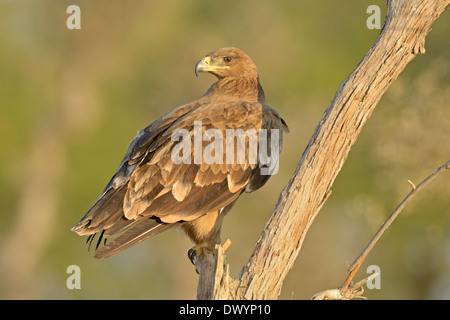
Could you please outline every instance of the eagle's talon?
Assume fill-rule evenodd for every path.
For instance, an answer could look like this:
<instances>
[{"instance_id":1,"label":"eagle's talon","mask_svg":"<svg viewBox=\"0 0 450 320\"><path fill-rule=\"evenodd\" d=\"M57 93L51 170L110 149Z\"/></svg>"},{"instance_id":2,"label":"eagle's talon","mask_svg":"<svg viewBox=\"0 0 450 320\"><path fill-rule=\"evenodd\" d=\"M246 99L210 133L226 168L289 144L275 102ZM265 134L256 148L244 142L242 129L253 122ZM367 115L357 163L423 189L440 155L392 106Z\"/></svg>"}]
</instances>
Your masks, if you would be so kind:
<instances>
[{"instance_id":1,"label":"eagle's talon","mask_svg":"<svg viewBox=\"0 0 450 320\"><path fill-rule=\"evenodd\" d=\"M201 255L205 255L210 254L214 255L214 252L210 249L206 247L200 246L196 246L188 250L188 254L187 252L188 257L193 265L195 265L194 259L196 258L194 257L198 257Z\"/></svg>"},{"instance_id":2,"label":"eagle's talon","mask_svg":"<svg viewBox=\"0 0 450 320\"><path fill-rule=\"evenodd\" d=\"M193 265L195 265L194 261L194 257L197 255L196 248L196 247L189 249L187 253L188 257Z\"/></svg>"}]
</instances>

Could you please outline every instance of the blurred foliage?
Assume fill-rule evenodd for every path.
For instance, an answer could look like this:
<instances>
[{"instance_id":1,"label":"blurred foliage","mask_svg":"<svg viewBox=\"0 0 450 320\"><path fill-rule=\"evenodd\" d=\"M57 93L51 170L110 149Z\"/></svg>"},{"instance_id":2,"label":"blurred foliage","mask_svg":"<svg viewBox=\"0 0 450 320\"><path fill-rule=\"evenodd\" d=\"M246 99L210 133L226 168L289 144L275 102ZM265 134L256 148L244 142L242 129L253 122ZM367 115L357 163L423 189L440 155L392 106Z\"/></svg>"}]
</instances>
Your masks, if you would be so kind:
<instances>
[{"instance_id":1,"label":"blurred foliage","mask_svg":"<svg viewBox=\"0 0 450 320\"><path fill-rule=\"evenodd\" d=\"M259 191L242 197L224 222L222 238L233 240L227 253L232 275L236 275L249 258L255 243L276 202L279 194L293 173L314 129L340 84L351 72L377 38L380 31L366 28L367 6L375 3L385 10L384 1L279 1L257 0L220 2L203 0L175 1L49 1L0 0L0 134L0 238L0 298L47 299L195 299L197 275L185 254L191 245L188 239L173 232L167 232L109 259L94 260L83 240L69 230L95 201L117 167L135 133L164 113L203 94L215 78L207 75L195 78L193 70L196 61L211 50L226 46L237 46L249 54L257 64L267 100L288 122L292 132L285 140L280 171ZM435 24L426 41L427 53L414 59L386 93L362 131L332 189L333 193L311 228L295 265L286 279L280 299L308 299L318 291L339 286L347 275L346 268L361 251L384 220L409 191L408 178L416 184L449 159L450 151L450 70L449 15L446 11ZM365 278L364 268L374 263L381 268L381 290L365 290L370 299L450 299L450 178L446 172L415 197L375 247L355 279ZM75 3L81 7L81 30L68 30L66 7ZM81 290L68 290L66 268L73 263L81 267Z\"/></svg>"}]
</instances>

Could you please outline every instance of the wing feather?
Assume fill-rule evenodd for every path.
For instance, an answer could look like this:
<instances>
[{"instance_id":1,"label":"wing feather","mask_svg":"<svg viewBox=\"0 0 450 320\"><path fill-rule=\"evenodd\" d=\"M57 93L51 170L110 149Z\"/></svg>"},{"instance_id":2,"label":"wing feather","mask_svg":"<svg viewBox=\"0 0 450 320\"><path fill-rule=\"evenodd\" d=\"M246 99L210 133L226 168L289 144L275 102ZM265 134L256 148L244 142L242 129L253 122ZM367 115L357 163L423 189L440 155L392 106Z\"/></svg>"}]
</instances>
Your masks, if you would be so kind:
<instances>
[{"instance_id":1,"label":"wing feather","mask_svg":"<svg viewBox=\"0 0 450 320\"><path fill-rule=\"evenodd\" d=\"M255 177L259 172L259 166L246 160L243 164L235 163L227 164L223 155L223 163L184 163L177 165L172 161L171 152L176 142L171 139L171 135L179 129L187 130L193 139L195 121L202 121L202 133L213 127L222 133L224 146L223 152L226 152L225 139L228 129L257 130L269 126L275 126L284 129L285 124L272 108L259 103L241 102L203 102L199 101L182 106L163 116L140 132L132 142L116 173L106 187L104 193L93 207L73 229L80 234L91 234L101 231L104 237L118 237L110 243L96 251L96 257L107 257L119 252L179 223L193 220L209 212L222 209L233 203L244 190L252 191L264 184L267 178ZM191 160L195 159L191 148Z\"/></svg>"},{"instance_id":2,"label":"wing feather","mask_svg":"<svg viewBox=\"0 0 450 320\"><path fill-rule=\"evenodd\" d=\"M197 174L198 170L198 166L194 165L189 165L186 170L174 183L172 187L172 194L178 202L182 202L187 196L191 190L194 184L194 180Z\"/></svg>"}]
</instances>

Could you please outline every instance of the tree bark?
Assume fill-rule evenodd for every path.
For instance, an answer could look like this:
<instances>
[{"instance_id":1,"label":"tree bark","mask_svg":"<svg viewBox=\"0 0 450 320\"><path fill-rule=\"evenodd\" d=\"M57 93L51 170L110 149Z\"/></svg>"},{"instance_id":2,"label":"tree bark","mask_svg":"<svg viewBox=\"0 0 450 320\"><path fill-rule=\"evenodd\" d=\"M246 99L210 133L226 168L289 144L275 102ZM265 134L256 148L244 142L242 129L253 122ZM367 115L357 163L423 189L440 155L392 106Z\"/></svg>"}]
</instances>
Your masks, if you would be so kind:
<instances>
[{"instance_id":1,"label":"tree bark","mask_svg":"<svg viewBox=\"0 0 450 320\"><path fill-rule=\"evenodd\" d=\"M279 296L284 279L291 268L301 249L302 244L309 228L331 192L330 188L343 165L352 146L358 137L361 130L384 93L405 67L416 55L425 53L424 42L432 24L450 4L450 0L392 0L387 2L387 12L384 26L379 37L356 68L341 85L315 130L301 158L294 175L280 195L276 207L258 240L255 249L248 262L235 279L229 276L227 265L223 265L224 257L222 246L217 246L215 256L199 256L195 262L199 274L198 299L275 299Z\"/></svg>"}]
</instances>

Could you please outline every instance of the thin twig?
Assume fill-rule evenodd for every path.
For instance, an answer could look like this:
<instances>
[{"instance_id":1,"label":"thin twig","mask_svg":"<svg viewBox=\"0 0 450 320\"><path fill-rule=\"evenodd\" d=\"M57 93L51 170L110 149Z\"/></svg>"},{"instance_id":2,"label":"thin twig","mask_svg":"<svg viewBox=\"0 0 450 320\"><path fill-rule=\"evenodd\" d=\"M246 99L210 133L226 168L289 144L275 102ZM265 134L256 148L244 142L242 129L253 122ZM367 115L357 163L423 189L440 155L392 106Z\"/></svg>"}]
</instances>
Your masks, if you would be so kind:
<instances>
[{"instance_id":1,"label":"thin twig","mask_svg":"<svg viewBox=\"0 0 450 320\"><path fill-rule=\"evenodd\" d=\"M435 178L438 174L447 169L450 169L450 160L447 162L432 173L424 180L420 184L416 186L410 181L408 180L412 187L411 191L397 207L383 224L377 232L373 238L366 247L352 264L349 268L349 274L347 278L342 287L344 288L348 287L357 271L363 262L365 258L374 246L384 232L396 218L401 211L408 202L412 199L414 195L424 187Z\"/></svg>"}]
</instances>

